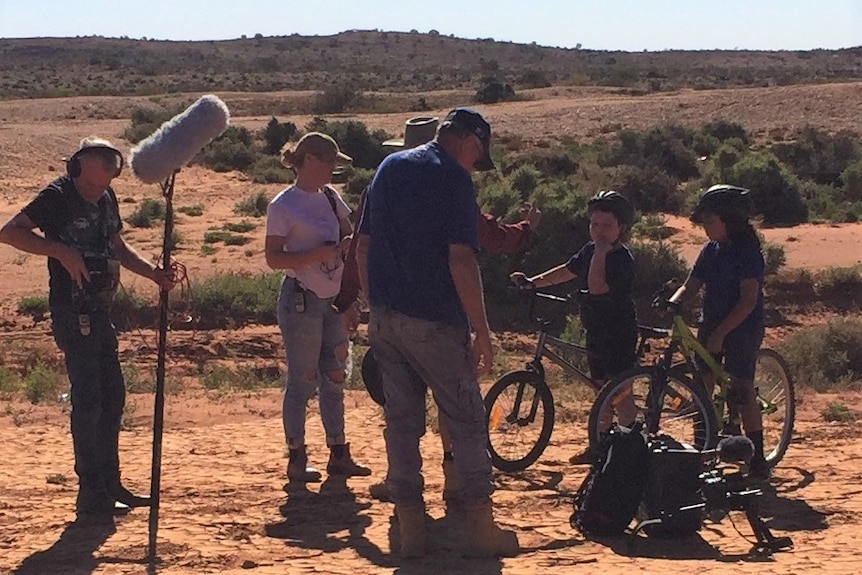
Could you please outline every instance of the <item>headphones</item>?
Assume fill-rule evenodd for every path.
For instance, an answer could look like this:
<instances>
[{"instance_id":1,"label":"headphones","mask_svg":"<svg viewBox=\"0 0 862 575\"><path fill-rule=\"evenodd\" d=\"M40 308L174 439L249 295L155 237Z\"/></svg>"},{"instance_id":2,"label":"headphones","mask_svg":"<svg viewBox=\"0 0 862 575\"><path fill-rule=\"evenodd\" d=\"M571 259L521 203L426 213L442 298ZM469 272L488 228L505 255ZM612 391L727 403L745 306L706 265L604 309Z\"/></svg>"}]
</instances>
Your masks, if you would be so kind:
<instances>
[{"instance_id":1,"label":"headphones","mask_svg":"<svg viewBox=\"0 0 862 575\"><path fill-rule=\"evenodd\" d=\"M119 165L113 177L118 177L122 171L124 164L123 154L117 149L111 146L103 144L95 144L81 148L74 153L71 157L66 160L66 166L67 174L74 179L81 175L81 167L80 158L84 155L93 152L103 151L107 150L115 154L119 159Z\"/></svg>"}]
</instances>

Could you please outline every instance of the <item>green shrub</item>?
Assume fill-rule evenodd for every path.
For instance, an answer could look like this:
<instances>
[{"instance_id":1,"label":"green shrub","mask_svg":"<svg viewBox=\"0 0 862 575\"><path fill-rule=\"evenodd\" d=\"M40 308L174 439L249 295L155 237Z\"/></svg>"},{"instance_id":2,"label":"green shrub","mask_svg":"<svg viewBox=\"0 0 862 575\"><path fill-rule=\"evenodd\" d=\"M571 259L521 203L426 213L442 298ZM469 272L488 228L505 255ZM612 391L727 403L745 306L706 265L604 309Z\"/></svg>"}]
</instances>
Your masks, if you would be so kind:
<instances>
[{"instance_id":1,"label":"green shrub","mask_svg":"<svg viewBox=\"0 0 862 575\"><path fill-rule=\"evenodd\" d=\"M802 129L794 141L778 143L772 146L772 151L788 168L794 174L801 179L837 187L840 186L842 172L852 163L862 159L862 149L858 144L858 135L846 130L833 134L821 129L809 126Z\"/></svg>"},{"instance_id":2,"label":"green shrub","mask_svg":"<svg viewBox=\"0 0 862 575\"><path fill-rule=\"evenodd\" d=\"M217 248L209 244L204 243L206 244L201 245L200 251L202 255L206 255L208 256L213 255L217 252Z\"/></svg>"},{"instance_id":3,"label":"green shrub","mask_svg":"<svg viewBox=\"0 0 862 575\"><path fill-rule=\"evenodd\" d=\"M844 404L840 402L831 402L822 410L821 415L826 422L837 422L841 423L848 422L852 422L856 420L856 414L852 411Z\"/></svg>"},{"instance_id":4,"label":"green shrub","mask_svg":"<svg viewBox=\"0 0 862 575\"><path fill-rule=\"evenodd\" d=\"M236 223L227 222L223 227L227 231L239 233L245 233L254 230L258 225L245 219L241 221Z\"/></svg>"},{"instance_id":5,"label":"green shrub","mask_svg":"<svg viewBox=\"0 0 862 575\"><path fill-rule=\"evenodd\" d=\"M14 393L20 389L21 385L21 380L17 373L3 366L0 366L0 398L7 399Z\"/></svg>"},{"instance_id":6,"label":"green shrub","mask_svg":"<svg viewBox=\"0 0 862 575\"><path fill-rule=\"evenodd\" d=\"M23 377L23 385L25 396L31 403L36 404L48 401L56 401L60 392L64 385L64 379L61 374L54 372L44 361L38 360L30 372Z\"/></svg>"},{"instance_id":7,"label":"green shrub","mask_svg":"<svg viewBox=\"0 0 862 575\"><path fill-rule=\"evenodd\" d=\"M291 122L280 123L275 117L271 117L265 128L261 131L260 136L264 143L263 151L267 154L274 155L279 155L281 148L289 141L297 136L297 126Z\"/></svg>"},{"instance_id":8,"label":"green shrub","mask_svg":"<svg viewBox=\"0 0 862 575\"><path fill-rule=\"evenodd\" d=\"M234 273L215 275L199 281L192 281L191 288L192 315L198 320L197 327L204 329L222 328L231 325L243 325L250 322L270 325L276 322L276 301L282 277L281 272L270 272L257 275L242 273Z\"/></svg>"},{"instance_id":9,"label":"green shrub","mask_svg":"<svg viewBox=\"0 0 862 575\"><path fill-rule=\"evenodd\" d=\"M818 294L825 298L845 300L849 303L862 303L862 264L850 267L832 267L821 270L815 276L815 288Z\"/></svg>"},{"instance_id":10,"label":"green shrub","mask_svg":"<svg viewBox=\"0 0 862 575\"><path fill-rule=\"evenodd\" d=\"M211 142L201 153L200 160L203 165L217 172L226 172L234 170L244 171L255 162L255 154L248 144L240 140L222 137Z\"/></svg>"},{"instance_id":11,"label":"green shrub","mask_svg":"<svg viewBox=\"0 0 862 575\"><path fill-rule=\"evenodd\" d=\"M611 187L627 197L641 213L658 211L677 214L681 212L685 204L685 195L679 188L677 180L663 172L653 167L642 167L626 165L619 167L612 172L613 185Z\"/></svg>"},{"instance_id":12,"label":"green shrub","mask_svg":"<svg viewBox=\"0 0 862 575\"><path fill-rule=\"evenodd\" d=\"M669 280L675 278L681 281L687 276L688 266L675 246L667 242L632 240L629 245L636 261L636 270L634 290L634 297L642 301L647 305L651 302L652 296L659 289Z\"/></svg>"},{"instance_id":13,"label":"green shrub","mask_svg":"<svg viewBox=\"0 0 862 575\"><path fill-rule=\"evenodd\" d=\"M812 327L793 334L783 341L779 349L787 361L798 385L811 388L819 392L845 387L853 382L858 383L862 378L862 320L841 318L822 326Z\"/></svg>"},{"instance_id":14,"label":"green shrub","mask_svg":"<svg viewBox=\"0 0 862 575\"><path fill-rule=\"evenodd\" d=\"M390 151L383 147L382 143L393 136L382 130L377 130L370 132L365 124L357 120L335 121L328 121L319 117L314 117L305 128L307 132L316 131L330 135L338 144L340 149L352 158L354 168L375 169Z\"/></svg>"},{"instance_id":15,"label":"green shrub","mask_svg":"<svg viewBox=\"0 0 862 575\"><path fill-rule=\"evenodd\" d=\"M150 108L136 108L131 111L130 124L123 132L123 139L135 144L147 137L154 132L165 122L171 118L174 114L166 110L157 110Z\"/></svg>"},{"instance_id":16,"label":"green shrub","mask_svg":"<svg viewBox=\"0 0 862 575\"><path fill-rule=\"evenodd\" d=\"M161 202L148 198L144 198L135 210L126 220L130 225L136 228L151 228L154 222L164 220L165 214L165 207Z\"/></svg>"},{"instance_id":17,"label":"green shrub","mask_svg":"<svg viewBox=\"0 0 862 575\"><path fill-rule=\"evenodd\" d=\"M27 315L31 316L35 319L42 319L49 311L48 298L45 296L25 296L20 299L18 305L17 312L22 315Z\"/></svg>"},{"instance_id":18,"label":"green shrub","mask_svg":"<svg viewBox=\"0 0 862 575\"><path fill-rule=\"evenodd\" d=\"M124 287L115 294L111 312L113 321L119 332L140 327L146 327L155 325L158 313L157 306L147 298L139 294L133 286Z\"/></svg>"},{"instance_id":19,"label":"green shrub","mask_svg":"<svg viewBox=\"0 0 862 575\"><path fill-rule=\"evenodd\" d=\"M253 217L262 217L266 216L267 210L270 200L266 192L261 190L243 198L234 206L233 211L235 214Z\"/></svg>"},{"instance_id":20,"label":"green shrub","mask_svg":"<svg viewBox=\"0 0 862 575\"><path fill-rule=\"evenodd\" d=\"M211 230L204 233L204 244L211 244L221 242L228 245L240 246L246 244L249 240L246 236L240 235L224 230Z\"/></svg>"},{"instance_id":21,"label":"green shrub","mask_svg":"<svg viewBox=\"0 0 862 575\"><path fill-rule=\"evenodd\" d=\"M784 246L779 244L767 242L762 242L762 248L765 264L765 271L766 275L773 275L779 272L786 262L786 255Z\"/></svg>"},{"instance_id":22,"label":"green shrub","mask_svg":"<svg viewBox=\"0 0 862 575\"><path fill-rule=\"evenodd\" d=\"M233 369L220 364L209 364L200 376L199 380L204 389L219 391L249 391L282 386L282 375L279 369L263 368L255 368L247 366L240 366Z\"/></svg>"},{"instance_id":23,"label":"green shrub","mask_svg":"<svg viewBox=\"0 0 862 575\"><path fill-rule=\"evenodd\" d=\"M858 160L848 165L841 175L841 181L843 184L843 195L845 200L852 202L858 202L862 201L862 160Z\"/></svg>"},{"instance_id":24,"label":"green shrub","mask_svg":"<svg viewBox=\"0 0 862 575\"><path fill-rule=\"evenodd\" d=\"M275 156L264 155L256 159L253 164L248 170L248 173L254 183L262 184L277 183L289 183L293 181L294 177L293 173L282 165L280 159Z\"/></svg>"},{"instance_id":25,"label":"green shrub","mask_svg":"<svg viewBox=\"0 0 862 575\"><path fill-rule=\"evenodd\" d=\"M756 212L762 214L766 225L792 225L807 221L808 211L800 196L798 180L778 160L773 154L767 151L748 153L729 170L729 178L724 182L748 188L752 191Z\"/></svg>"},{"instance_id":26,"label":"green shrub","mask_svg":"<svg viewBox=\"0 0 862 575\"><path fill-rule=\"evenodd\" d=\"M659 214L648 214L639 219L633 226L632 237L642 239L657 241L665 240L674 234L674 230L665 225L665 218Z\"/></svg>"},{"instance_id":27,"label":"green shrub","mask_svg":"<svg viewBox=\"0 0 862 575\"><path fill-rule=\"evenodd\" d=\"M312 99L312 110L314 114L322 115L343 113L361 107L364 99L364 94L359 88L346 81L340 80L327 86Z\"/></svg>"},{"instance_id":28,"label":"green shrub","mask_svg":"<svg viewBox=\"0 0 862 575\"><path fill-rule=\"evenodd\" d=\"M188 206L182 206L176 209L177 211L186 215L193 217L197 217L203 215L203 205L199 204Z\"/></svg>"},{"instance_id":29,"label":"green shrub","mask_svg":"<svg viewBox=\"0 0 862 575\"><path fill-rule=\"evenodd\" d=\"M510 84L500 81L492 77L487 77L482 79L481 83L474 96L474 100L479 103L486 104L491 104L515 99L515 92Z\"/></svg>"}]
</instances>

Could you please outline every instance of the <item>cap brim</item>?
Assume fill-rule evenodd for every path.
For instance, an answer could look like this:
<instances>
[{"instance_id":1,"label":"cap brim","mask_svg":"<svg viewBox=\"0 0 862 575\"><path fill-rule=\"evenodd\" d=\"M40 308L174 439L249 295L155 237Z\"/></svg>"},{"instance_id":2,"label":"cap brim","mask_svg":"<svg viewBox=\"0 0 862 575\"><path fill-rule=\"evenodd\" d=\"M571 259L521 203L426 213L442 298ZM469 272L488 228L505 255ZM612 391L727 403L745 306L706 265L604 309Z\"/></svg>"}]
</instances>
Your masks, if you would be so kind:
<instances>
[{"instance_id":1,"label":"cap brim","mask_svg":"<svg viewBox=\"0 0 862 575\"><path fill-rule=\"evenodd\" d=\"M351 165L353 161L351 157L339 152L336 157L336 165L343 166Z\"/></svg>"},{"instance_id":2,"label":"cap brim","mask_svg":"<svg viewBox=\"0 0 862 575\"><path fill-rule=\"evenodd\" d=\"M396 139L385 140L382 144L385 147L399 148L403 148L405 143L403 139L398 138Z\"/></svg>"},{"instance_id":3,"label":"cap brim","mask_svg":"<svg viewBox=\"0 0 862 575\"><path fill-rule=\"evenodd\" d=\"M490 150L485 150L485 156L474 164L474 169L477 171L488 171L495 170L496 166L493 161L490 155Z\"/></svg>"}]
</instances>

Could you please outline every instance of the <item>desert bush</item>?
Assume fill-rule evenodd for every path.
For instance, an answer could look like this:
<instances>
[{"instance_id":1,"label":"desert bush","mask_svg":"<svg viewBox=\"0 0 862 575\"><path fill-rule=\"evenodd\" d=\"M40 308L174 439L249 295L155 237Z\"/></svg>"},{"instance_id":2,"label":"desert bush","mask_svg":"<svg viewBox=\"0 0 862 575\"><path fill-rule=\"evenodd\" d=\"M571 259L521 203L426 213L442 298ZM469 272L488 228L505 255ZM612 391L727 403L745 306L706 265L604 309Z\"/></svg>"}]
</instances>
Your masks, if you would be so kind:
<instances>
[{"instance_id":1,"label":"desert bush","mask_svg":"<svg viewBox=\"0 0 862 575\"><path fill-rule=\"evenodd\" d=\"M134 287L122 287L115 295L111 311L113 321L119 332L140 327L155 325L158 311L154 302L138 293Z\"/></svg>"},{"instance_id":2,"label":"desert bush","mask_svg":"<svg viewBox=\"0 0 862 575\"><path fill-rule=\"evenodd\" d=\"M238 202L233 208L233 212L238 215L242 215L252 217L262 217L266 216L267 210L270 200L266 192L261 190L245 197Z\"/></svg>"},{"instance_id":3,"label":"desert bush","mask_svg":"<svg viewBox=\"0 0 862 575\"><path fill-rule=\"evenodd\" d=\"M862 265L847 267L830 267L820 271L815 276L815 291L822 297L832 300L839 299L858 304L862 301Z\"/></svg>"},{"instance_id":4,"label":"desert bush","mask_svg":"<svg viewBox=\"0 0 862 575\"><path fill-rule=\"evenodd\" d=\"M221 364L208 364L199 376L199 380L203 388L212 391L249 391L282 386L282 375L280 370L267 369L263 368L259 369L245 365L231 368Z\"/></svg>"},{"instance_id":5,"label":"desert bush","mask_svg":"<svg viewBox=\"0 0 862 575\"><path fill-rule=\"evenodd\" d=\"M191 217L198 217L203 215L203 208L202 204L197 204L189 206L182 206L177 209L178 212L187 215Z\"/></svg>"},{"instance_id":6,"label":"desert bush","mask_svg":"<svg viewBox=\"0 0 862 575\"><path fill-rule=\"evenodd\" d=\"M239 222L229 222L224 224L223 228L228 231L238 233L246 233L255 229L258 225L253 222L244 219Z\"/></svg>"},{"instance_id":7,"label":"desert bush","mask_svg":"<svg viewBox=\"0 0 862 575\"><path fill-rule=\"evenodd\" d=\"M762 251L764 258L766 275L773 275L779 272L786 262L786 255L784 246L774 243L762 241Z\"/></svg>"},{"instance_id":8,"label":"desert bush","mask_svg":"<svg viewBox=\"0 0 862 575\"><path fill-rule=\"evenodd\" d=\"M241 246L246 244L249 240L246 236L241 235L225 230L211 230L204 233L204 244L211 244L221 242L227 245Z\"/></svg>"},{"instance_id":9,"label":"desert bush","mask_svg":"<svg viewBox=\"0 0 862 575\"><path fill-rule=\"evenodd\" d=\"M695 133L691 130L674 124L666 124L641 132L630 130L622 130L617 135L617 143L606 150L599 158L599 164L606 167L610 166L629 165L644 168L653 168L681 181L689 180L700 175L697 158L691 146L695 139Z\"/></svg>"},{"instance_id":10,"label":"desert bush","mask_svg":"<svg viewBox=\"0 0 862 575\"><path fill-rule=\"evenodd\" d=\"M845 388L849 385L862 382L862 320L842 318L824 325L812 327L791 335L782 342L779 349L785 358L799 386L811 388L818 392Z\"/></svg>"},{"instance_id":11,"label":"desert bush","mask_svg":"<svg viewBox=\"0 0 862 575\"><path fill-rule=\"evenodd\" d=\"M642 299L647 303L651 302L652 296L659 289L669 280L674 278L682 280L686 277L689 268L676 247L668 242L633 240L629 245L636 262L636 272L633 296L637 299Z\"/></svg>"},{"instance_id":12,"label":"desert bush","mask_svg":"<svg viewBox=\"0 0 862 575\"><path fill-rule=\"evenodd\" d=\"M264 129L261 130L260 137L264 141L263 152L272 155L279 155L280 151L284 144L296 137L298 132L296 125L291 122L280 123L273 115Z\"/></svg>"},{"instance_id":13,"label":"desert bush","mask_svg":"<svg viewBox=\"0 0 862 575\"><path fill-rule=\"evenodd\" d=\"M700 132L713 137L722 142L733 139L737 139L744 145L748 145L749 141L749 137L746 131L742 125L725 120L717 119L705 123L702 127Z\"/></svg>"},{"instance_id":14,"label":"desert bush","mask_svg":"<svg viewBox=\"0 0 862 575\"><path fill-rule=\"evenodd\" d=\"M350 171L342 191L342 197L346 203L355 209L358 207L359 201L361 194L371 182L375 172L370 169L357 168Z\"/></svg>"},{"instance_id":15,"label":"desert bush","mask_svg":"<svg viewBox=\"0 0 862 575\"><path fill-rule=\"evenodd\" d=\"M252 136L249 130L243 127L230 126L226 131L203 149L199 155L199 160L201 164L217 172L225 172L233 170L247 170L255 161L256 155L252 147Z\"/></svg>"},{"instance_id":16,"label":"desert bush","mask_svg":"<svg viewBox=\"0 0 862 575\"><path fill-rule=\"evenodd\" d=\"M151 108L139 108L132 109L130 120L130 125L124 129L122 136L126 140L135 144L147 137L158 129L161 125L172 117L175 114L166 110L158 110Z\"/></svg>"},{"instance_id":17,"label":"desert bush","mask_svg":"<svg viewBox=\"0 0 862 575\"><path fill-rule=\"evenodd\" d=\"M675 179L663 172L653 167L641 167L629 165L623 165L612 171L611 176L613 183L611 187L627 197L640 213L657 211L676 214L681 213L685 204L685 194L679 188L678 183Z\"/></svg>"},{"instance_id":18,"label":"desert bush","mask_svg":"<svg viewBox=\"0 0 862 575\"><path fill-rule=\"evenodd\" d=\"M746 155L729 170L729 176L724 183L729 183L751 189L756 212L763 215L765 225L792 225L807 221L808 211L800 196L798 180L778 160L770 151L758 151Z\"/></svg>"},{"instance_id":19,"label":"desert bush","mask_svg":"<svg viewBox=\"0 0 862 575\"><path fill-rule=\"evenodd\" d=\"M0 366L0 398L7 399L13 394L19 390L21 386L21 380L17 373L3 366Z\"/></svg>"},{"instance_id":20,"label":"desert bush","mask_svg":"<svg viewBox=\"0 0 862 575\"><path fill-rule=\"evenodd\" d=\"M526 198L532 193L543 179L543 174L531 164L524 164L515 169L508 177L511 187L519 194L521 198Z\"/></svg>"},{"instance_id":21,"label":"desert bush","mask_svg":"<svg viewBox=\"0 0 862 575\"><path fill-rule=\"evenodd\" d=\"M474 96L474 100L479 103L486 104L491 104L515 99L515 92L511 85L498 80L492 77L487 77L482 79L479 87Z\"/></svg>"},{"instance_id":22,"label":"desert bush","mask_svg":"<svg viewBox=\"0 0 862 575\"><path fill-rule=\"evenodd\" d=\"M48 300L46 296L24 296L19 300L18 305L17 312L22 315L28 315L36 319L42 319L49 311Z\"/></svg>"},{"instance_id":23,"label":"desert bush","mask_svg":"<svg viewBox=\"0 0 862 575\"><path fill-rule=\"evenodd\" d=\"M814 181L818 183L838 187L840 186L842 172L854 161L862 160L862 150L857 142L858 136L848 131L843 131L833 134L821 129L809 126L802 129L795 141L778 143L772 146L773 153L800 179Z\"/></svg>"},{"instance_id":24,"label":"desert bush","mask_svg":"<svg viewBox=\"0 0 862 575\"><path fill-rule=\"evenodd\" d=\"M847 166L841 174L843 197L846 201L854 202L858 202L862 201L862 160L857 160Z\"/></svg>"},{"instance_id":25,"label":"desert bush","mask_svg":"<svg viewBox=\"0 0 862 575\"><path fill-rule=\"evenodd\" d=\"M338 144L340 149L352 158L354 168L375 169L389 152L381 143L393 137L383 130L376 130L370 132L365 124L357 120L337 121L328 121L319 117L314 117L305 128L307 132L316 131L330 135Z\"/></svg>"},{"instance_id":26,"label":"desert bush","mask_svg":"<svg viewBox=\"0 0 862 575\"><path fill-rule=\"evenodd\" d=\"M659 214L649 214L642 217L634 224L631 235L635 238L657 241L665 240L673 235L674 231L665 224L665 218Z\"/></svg>"},{"instance_id":27,"label":"desert bush","mask_svg":"<svg viewBox=\"0 0 862 575\"><path fill-rule=\"evenodd\" d=\"M25 396L31 403L36 404L48 401L56 401L65 383L63 375L52 370L48 364L40 360L33 367L23 378L23 387Z\"/></svg>"},{"instance_id":28,"label":"desert bush","mask_svg":"<svg viewBox=\"0 0 862 575\"><path fill-rule=\"evenodd\" d=\"M364 97L363 92L349 81L339 81L328 85L319 93L314 98L312 102L312 110L314 114L322 115L343 113L353 109L361 107Z\"/></svg>"},{"instance_id":29,"label":"desert bush","mask_svg":"<svg viewBox=\"0 0 862 575\"><path fill-rule=\"evenodd\" d=\"M294 178L293 172L286 168L281 163L280 158L275 156L264 155L257 157L247 172L254 183L262 184L277 183L289 183L293 182Z\"/></svg>"},{"instance_id":30,"label":"desert bush","mask_svg":"<svg viewBox=\"0 0 862 575\"><path fill-rule=\"evenodd\" d=\"M840 402L834 401L828 403L826 407L821 411L821 415L824 421L841 423L852 422L856 420L856 414L848 408L848 406Z\"/></svg>"},{"instance_id":31,"label":"desert bush","mask_svg":"<svg viewBox=\"0 0 862 575\"><path fill-rule=\"evenodd\" d=\"M231 325L243 325L248 323L271 324L276 323L276 301L282 277L281 272L271 272L255 275L244 273L232 273L215 275L199 281L193 281L190 286L193 317L197 318L197 327L204 329L221 328Z\"/></svg>"},{"instance_id":32,"label":"desert bush","mask_svg":"<svg viewBox=\"0 0 862 575\"><path fill-rule=\"evenodd\" d=\"M127 223L136 228L150 228L157 221L164 220L165 214L165 207L161 202L148 198L144 198L137 207L126 219Z\"/></svg>"}]
</instances>

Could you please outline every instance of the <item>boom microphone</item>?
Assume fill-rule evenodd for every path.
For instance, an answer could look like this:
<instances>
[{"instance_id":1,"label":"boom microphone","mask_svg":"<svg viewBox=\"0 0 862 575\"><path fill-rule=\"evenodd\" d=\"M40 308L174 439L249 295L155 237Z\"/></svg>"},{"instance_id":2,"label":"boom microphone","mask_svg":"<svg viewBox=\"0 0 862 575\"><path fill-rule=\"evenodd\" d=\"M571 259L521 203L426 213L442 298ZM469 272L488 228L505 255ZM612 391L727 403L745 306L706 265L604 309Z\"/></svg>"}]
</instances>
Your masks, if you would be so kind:
<instances>
[{"instance_id":1,"label":"boom microphone","mask_svg":"<svg viewBox=\"0 0 862 575\"><path fill-rule=\"evenodd\" d=\"M743 462L747 463L751 460L754 454L754 445L748 437L740 435L741 436L732 436L721 439L716 447L721 461L729 463Z\"/></svg>"},{"instance_id":2,"label":"boom microphone","mask_svg":"<svg viewBox=\"0 0 862 575\"><path fill-rule=\"evenodd\" d=\"M164 181L193 158L201 149L227 129L229 121L229 110L223 101L213 94L201 97L184 111L162 124L160 128L136 145L131 151L129 157L129 167L136 177L145 183L159 183Z\"/></svg>"}]
</instances>

